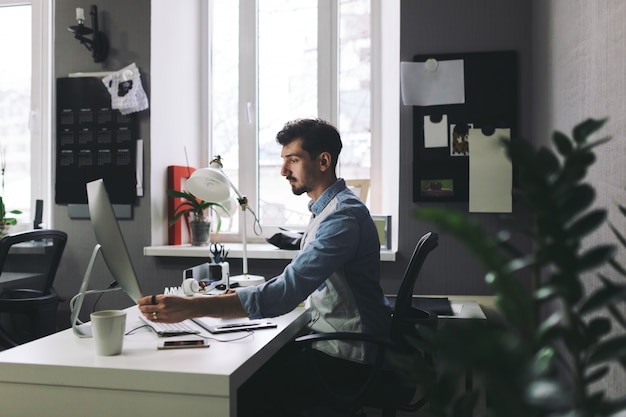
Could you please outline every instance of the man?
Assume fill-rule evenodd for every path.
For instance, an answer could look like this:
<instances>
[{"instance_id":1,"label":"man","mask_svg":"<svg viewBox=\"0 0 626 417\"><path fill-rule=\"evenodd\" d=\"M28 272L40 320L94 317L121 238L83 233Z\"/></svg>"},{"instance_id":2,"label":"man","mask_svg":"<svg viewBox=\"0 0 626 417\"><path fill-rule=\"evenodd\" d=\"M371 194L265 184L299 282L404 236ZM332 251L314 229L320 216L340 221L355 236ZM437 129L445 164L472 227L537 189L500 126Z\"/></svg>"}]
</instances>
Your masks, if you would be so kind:
<instances>
[{"instance_id":1,"label":"man","mask_svg":"<svg viewBox=\"0 0 626 417\"><path fill-rule=\"evenodd\" d=\"M281 274L258 286L245 287L217 296L187 298L161 295L144 297L138 302L141 312L150 319L166 322L176 322L195 317L206 316L227 318L244 317L255 319L286 314L306 299L311 316L307 331L320 332L361 332L389 336L391 311L380 286L380 245L377 231L367 208L346 186L344 180L336 177L336 168L342 145L339 133L331 124L318 119L302 119L287 123L275 138L282 147L281 175L285 177L296 195L307 193L312 217L303 236L299 252ZM312 376L313 370L306 355L314 355L316 367L332 374L327 377L345 386L358 384L367 373L370 360L366 347L358 342L319 342L312 353L302 352L299 347L289 346L270 361L241 388L240 415L266 415L290 415L296 408L314 406L322 395Z\"/></svg>"}]
</instances>

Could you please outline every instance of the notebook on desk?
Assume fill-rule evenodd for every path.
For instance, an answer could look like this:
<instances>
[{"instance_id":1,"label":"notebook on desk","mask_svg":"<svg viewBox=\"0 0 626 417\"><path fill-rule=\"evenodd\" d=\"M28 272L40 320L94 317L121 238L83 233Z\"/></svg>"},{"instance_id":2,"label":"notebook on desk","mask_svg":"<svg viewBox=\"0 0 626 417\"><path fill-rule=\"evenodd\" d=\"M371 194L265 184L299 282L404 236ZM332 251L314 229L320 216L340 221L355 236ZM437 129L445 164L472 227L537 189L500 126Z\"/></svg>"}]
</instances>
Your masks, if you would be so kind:
<instances>
[{"instance_id":1,"label":"notebook on desk","mask_svg":"<svg viewBox=\"0 0 626 417\"><path fill-rule=\"evenodd\" d=\"M238 319L234 320L207 318L197 318L191 319L178 323L164 323L151 321L140 315L141 320L147 324L159 337L166 337L201 333L201 328L206 330L213 334L264 329L271 328L277 328L276 324L268 320L260 320Z\"/></svg>"},{"instance_id":2,"label":"notebook on desk","mask_svg":"<svg viewBox=\"0 0 626 417\"><path fill-rule=\"evenodd\" d=\"M238 318L240 319L223 319L201 318L195 318L191 320L211 333L216 334L240 331L258 330L261 329L275 328L278 326L271 321L263 319L259 320L253 320Z\"/></svg>"}]
</instances>

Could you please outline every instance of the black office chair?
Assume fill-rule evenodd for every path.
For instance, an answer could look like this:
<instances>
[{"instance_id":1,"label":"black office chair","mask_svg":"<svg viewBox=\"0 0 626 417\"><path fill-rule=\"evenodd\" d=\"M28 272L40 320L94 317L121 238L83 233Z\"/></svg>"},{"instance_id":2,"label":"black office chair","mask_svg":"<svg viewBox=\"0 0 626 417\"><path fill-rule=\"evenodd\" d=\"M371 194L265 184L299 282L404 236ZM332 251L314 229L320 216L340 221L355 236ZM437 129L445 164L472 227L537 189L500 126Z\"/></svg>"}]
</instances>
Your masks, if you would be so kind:
<instances>
[{"instance_id":1,"label":"black office chair","mask_svg":"<svg viewBox=\"0 0 626 417\"><path fill-rule=\"evenodd\" d=\"M56 230L38 229L6 236L0 240L0 344L6 349L56 332L56 315L59 299L53 285L58 266L67 242L67 233Z\"/></svg>"},{"instance_id":2,"label":"black office chair","mask_svg":"<svg viewBox=\"0 0 626 417\"><path fill-rule=\"evenodd\" d=\"M355 413L364 408L373 408L380 409L384 417L394 417L397 411L415 411L426 405L428 400L421 385L434 376L434 367L427 341L422 337L424 333L432 333L437 326L437 314L413 307L413 290L422 266L427 256L438 244L438 237L437 233L427 232L418 242L406 270L394 304L390 338L381 338L370 334L340 332L332 333L317 333L298 337L295 341L299 343L306 343L306 348L312 348L313 343L324 340L341 340L364 341L377 347L375 361L371 373L361 386L353 389L349 392L337 392L322 375L318 372L319 381L326 391L329 402L350 413Z\"/></svg>"}]
</instances>

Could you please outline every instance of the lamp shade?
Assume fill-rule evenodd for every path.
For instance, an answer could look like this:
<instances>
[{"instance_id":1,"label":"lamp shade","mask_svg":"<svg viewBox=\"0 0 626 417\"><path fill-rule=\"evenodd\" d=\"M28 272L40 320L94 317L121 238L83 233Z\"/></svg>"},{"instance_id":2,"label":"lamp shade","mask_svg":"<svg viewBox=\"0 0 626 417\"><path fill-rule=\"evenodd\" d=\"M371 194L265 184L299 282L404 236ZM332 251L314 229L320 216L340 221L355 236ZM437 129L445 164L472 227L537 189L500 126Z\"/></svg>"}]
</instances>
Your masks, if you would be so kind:
<instances>
[{"instance_id":1,"label":"lamp shade","mask_svg":"<svg viewBox=\"0 0 626 417\"><path fill-rule=\"evenodd\" d=\"M186 183L186 186L190 193L203 200L209 202L215 202L220 203L230 198L230 183L225 174L218 169L209 167L198 169L189 177Z\"/></svg>"}]
</instances>

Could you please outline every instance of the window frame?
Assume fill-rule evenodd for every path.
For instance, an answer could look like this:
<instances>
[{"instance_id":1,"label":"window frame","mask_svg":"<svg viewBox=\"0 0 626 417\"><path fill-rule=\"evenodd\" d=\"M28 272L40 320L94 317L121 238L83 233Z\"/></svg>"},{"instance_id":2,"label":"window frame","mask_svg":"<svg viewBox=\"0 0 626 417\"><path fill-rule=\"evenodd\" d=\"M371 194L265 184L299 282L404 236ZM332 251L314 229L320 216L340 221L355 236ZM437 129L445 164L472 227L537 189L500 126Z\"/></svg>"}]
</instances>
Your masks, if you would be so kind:
<instances>
[{"instance_id":1,"label":"window frame","mask_svg":"<svg viewBox=\"0 0 626 417\"><path fill-rule=\"evenodd\" d=\"M42 220L44 224L50 226L52 194L51 180L52 136L52 107L51 103L52 89L52 45L52 2L45 0L0 0L0 7L31 5L32 43L32 50L31 101L29 119L29 125L31 141L31 154L30 158L31 170L31 204L30 208L33 218L35 213L35 200L40 199L44 200ZM29 219L26 224L31 224Z\"/></svg>"}]
</instances>

